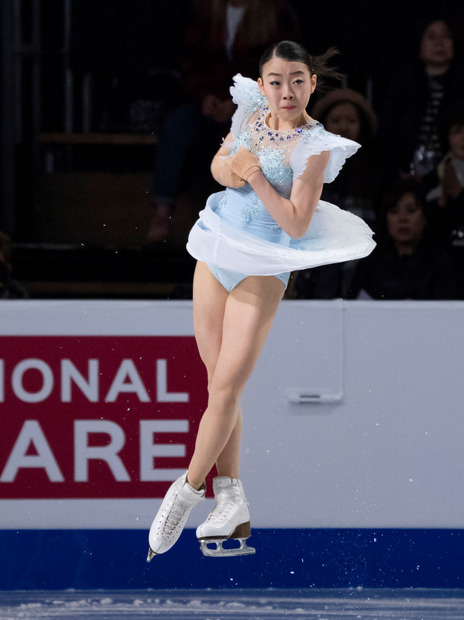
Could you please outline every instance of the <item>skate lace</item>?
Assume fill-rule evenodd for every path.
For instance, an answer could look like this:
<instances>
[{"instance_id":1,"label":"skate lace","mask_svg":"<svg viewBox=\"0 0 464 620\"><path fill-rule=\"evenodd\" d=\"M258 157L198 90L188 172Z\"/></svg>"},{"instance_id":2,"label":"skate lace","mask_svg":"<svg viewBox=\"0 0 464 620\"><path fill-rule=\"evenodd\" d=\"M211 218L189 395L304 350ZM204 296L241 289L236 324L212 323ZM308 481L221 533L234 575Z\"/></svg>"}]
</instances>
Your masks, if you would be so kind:
<instances>
[{"instance_id":1,"label":"skate lace","mask_svg":"<svg viewBox=\"0 0 464 620\"><path fill-rule=\"evenodd\" d=\"M166 518L163 529L163 534L167 535L168 537L172 535L182 519L184 515L187 507L179 502L176 506L176 502L174 502L174 505L169 512Z\"/></svg>"},{"instance_id":2,"label":"skate lace","mask_svg":"<svg viewBox=\"0 0 464 620\"><path fill-rule=\"evenodd\" d=\"M235 502L231 499L225 499L217 504L213 511L208 515L207 522L218 525L223 523L228 518L230 513L235 507Z\"/></svg>"}]
</instances>

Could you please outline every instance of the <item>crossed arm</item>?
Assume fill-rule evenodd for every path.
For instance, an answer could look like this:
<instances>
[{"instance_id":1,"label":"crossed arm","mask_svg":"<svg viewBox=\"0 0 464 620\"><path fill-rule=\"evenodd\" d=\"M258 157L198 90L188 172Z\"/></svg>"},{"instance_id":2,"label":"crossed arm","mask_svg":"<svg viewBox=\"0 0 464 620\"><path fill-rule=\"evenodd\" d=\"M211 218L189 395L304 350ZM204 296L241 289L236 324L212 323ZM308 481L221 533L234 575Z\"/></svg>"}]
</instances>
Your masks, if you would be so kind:
<instances>
[{"instance_id":1,"label":"crossed arm","mask_svg":"<svg viewBox=\"0 0 464 620\"><path fill-rule=\"evenodd\" d=\"M329 160L329 152L325 152L309 157L304 172L294 181L291 193L288 199L279 194L267 180L261 170L258 158L249 151L243 147L230 158L230 144L233 139L229 134L214 158L211 167L212 175L220 184L235 188L244 186L248 182L261 200L270 214L282 229L293 238L298 238L304 235L308 228L322 192L324 171Z\"/></svg>"}]
</instances>

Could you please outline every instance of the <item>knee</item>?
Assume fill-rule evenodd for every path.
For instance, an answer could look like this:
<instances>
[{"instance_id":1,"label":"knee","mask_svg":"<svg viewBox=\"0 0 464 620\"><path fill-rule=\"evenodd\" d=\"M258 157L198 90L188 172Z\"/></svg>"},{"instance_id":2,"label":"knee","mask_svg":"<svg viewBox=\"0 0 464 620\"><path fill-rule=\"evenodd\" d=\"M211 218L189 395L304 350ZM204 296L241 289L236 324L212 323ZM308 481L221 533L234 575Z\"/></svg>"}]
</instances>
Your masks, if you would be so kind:
<instances>
[{"instance_id":1,"label":"knee","mask_svg":"<svg viewBox=\"0 0 464 620\"><path fill-rule=\"evenodd\" d=\"M213 380L209 386L209 404L216 410L227 414L237 409L239 404L240 391L232 385L219 385Z\"/></svg>"}]
</instances>

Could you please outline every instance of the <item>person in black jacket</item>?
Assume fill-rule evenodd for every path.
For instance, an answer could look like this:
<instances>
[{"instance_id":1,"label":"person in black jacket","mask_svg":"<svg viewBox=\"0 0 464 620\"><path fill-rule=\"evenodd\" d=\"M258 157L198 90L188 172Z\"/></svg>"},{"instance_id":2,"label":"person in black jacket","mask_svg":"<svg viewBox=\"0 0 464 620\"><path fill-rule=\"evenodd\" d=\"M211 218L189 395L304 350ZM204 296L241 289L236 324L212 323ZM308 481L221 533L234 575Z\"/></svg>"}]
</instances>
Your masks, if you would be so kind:
<instances>
[{"instance_id":1,"label":"person in black jacket","mask_svg":"<svg viewBox=\"0 0 464 620\"><path fill-rule=\"evenodd\" d=\"M418 57L404 63L399 71L394 75L382 109L379 116L379 135L386 164L395 178L400 171L403 177L410 174L420 178L434 169L443 156L439 136L439 126L443 112L454 101L464 97L464 67L457 60L456 48L451 28L445 20L434 18L425 23L421 29Z\"/></svg>"},{"instance_id":2,"label":"person in black jacket","mask_svg":"<svg viewBox=\"0 0 464 620\"><path fill-rule=\"evenodd\" d=\"M359 263L355 272L349 297L356 299L397 300L406 299L427 300L455 299L460 297L456 273L450 256L436 244L427 231L427 216L424 200L419 186L416 181L401 181L392 189L386 203L385 214L386 233L384 238L374 250L371 255Z\"/></svg>"},{"instance_id":3,"label":"person in black jacket","mask_svg":"<svg viewBox=\"0 0 464 620\"><path fill-rule=\"evenodd\" d=\"M181 80L186 90L186 100L168 116L161 132L156 153L150 191L150 202L154 210L147 233L147 239L151 242L164 242L171 238L173 232L172 218L180 193L192 185L193 179L202 178L198 201L201 205L210 193L219 189L210 179L209 170L210 161L228 130L231 118L235 109L229 91L232 78L237 72L257 79L256 68L262 53L271 44L284 39L300 40L299 29L291 3L286 0L195 0L192 4L192 12L186 29L181 68ZM207 180L201 177L203 171L208 171Z\"/></svg>"},{"instance_id":4,"label":"person in black jacket","mask_svg":"<svg viewBox=\"0 0 464 620\"><path fill-rule=\"evenodd\" d=\"M424 177L422 185L430 212L436 237L443 248L449 251L455 263L461 281L464 289L464 100L459 102L445 113L445 120L443 124L443 146L446 154L436 169Z\"/></svg>"}]
</instances>

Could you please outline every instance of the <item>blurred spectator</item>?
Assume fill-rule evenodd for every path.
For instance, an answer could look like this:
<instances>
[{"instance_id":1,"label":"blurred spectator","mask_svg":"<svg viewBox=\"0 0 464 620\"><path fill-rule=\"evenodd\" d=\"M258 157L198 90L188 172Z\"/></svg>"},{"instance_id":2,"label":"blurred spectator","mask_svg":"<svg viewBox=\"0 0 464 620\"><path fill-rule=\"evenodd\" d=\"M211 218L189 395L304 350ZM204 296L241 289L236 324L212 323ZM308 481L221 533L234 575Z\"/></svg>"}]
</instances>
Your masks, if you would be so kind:
<instances>
[{"instance_id":1,"label":"blurred spectator","mask_svg":"<svg viewBox=\"0 0 464 620\"><path fill-rule=\"evenodd\" d=\"M228 133L230 121L235 108L231 100L229 90L234 74L239 73L247 77L257 78L256 72L262 52L272 43L284 39L299 40L299 31L292 8L286 0L195 0L191 18L187 28L182 71L182 80L187 90L188 102L176 109L168 118L164 126L157 149L151 191L151 202L155 210L147 235L149 241L162 241L167 239L171 232L170 219L178 197L182 190L201 174L207 173L203 195L204 199L214 189L209 172L210 163L224 136Z\"/></svg>"},{"instance_id":2,"label":"blurred spectator","mask_svg":"<svg viewBox=\"0 0 464 620\"><path fill-rule=\"evenodd\" d=\"M444 117L443 130L444 137L443 142L446 155L435 170L423 179L423 186L433 219L434 227L437 237L445 248L450 250L462 280L464 281L464 100L449 109Z\"/></svg>"},{"instance_id":3,"label":"blurred spectator","mask_svg":"<svg viewBox=\"0 0 464 620\"><path fill-rule=\"evenodd\" d=\"M29 296L26 290L16 281L12 277L11 250L11 242L9 236L2 232L0 232L0 299L19 299L28 298Z\"/></svg>"},{"instance_id":4,"label":"blurred spectator","mask_svg":"<svg viewBox=\"0 0 464 620\"><path fill-rule=\"evenodd\" d=\"M322 195L322 199L336 204L342 208L357 215L366 221L371 227L375 227L377 217L376 210L380 193L380 187L379 158L375 143L375 138L377 127L377 117L369 103L362 94L350 89L335 89L318 102L314 108L312 115L323 124L328 131L360 143L362 147L355 156L348 159L337 177L332 183L325 185Z\"/></svg>"},{"instance_id":5,"label":"blurred spectator","mask_svg":"<svg viewBox=\"0 0 464 620\"><path fill-rule=\"evenodd\" d=\"M376 230L377 220L376 208L380 201L381 185L381 168L375 141L377 126L377 117L370 105L363 95L351 89L335 89L318 101L311 114L324 125L327 130L360 143L362 147L354 156L348 159L337 177L332 183L325 185L321 198L361 217L372 229ZM298 298L333 298L346 296L357 261L350 261L345 263L330 265L299 272L295 282L294 295Z\"/></svg>"},{"instance_id":6,"label":"blurred spectator","mask_svg":"<svg viewBox=\"0 0 464 620\"><path fill-rule=\"evenodd\" d=\"M417 183L413 181L404 181L395 187L387 198L385 213L386 234L384 240L376 247L371 255L360 261L355 272L349 298L368 298L380 300L396 300L405 299L424 300L457 299L460 293L453 264L449 255L439 248L426 233L427 217L424 200Z\"/></svg>"},{"instance_id":7,"label":"blurred spectator","mask_svg":"<svg viewBox=\"0 0 464 620\"><path fill-rule=\"evenodd\" d=\"M434 18L423 22L419 30L418 57L404 62L402 67L394 76L385 100L380 120L380 135L386 163L396 178L397 173L416 175L420 178L435 168L443 155L440 143L438 129L443 111L454 101L464 97L464 69L461 63L456 62L456 51L451 28L444 19Z\"/></svg>"}]
</instances>

